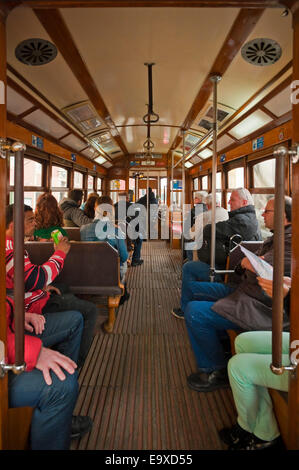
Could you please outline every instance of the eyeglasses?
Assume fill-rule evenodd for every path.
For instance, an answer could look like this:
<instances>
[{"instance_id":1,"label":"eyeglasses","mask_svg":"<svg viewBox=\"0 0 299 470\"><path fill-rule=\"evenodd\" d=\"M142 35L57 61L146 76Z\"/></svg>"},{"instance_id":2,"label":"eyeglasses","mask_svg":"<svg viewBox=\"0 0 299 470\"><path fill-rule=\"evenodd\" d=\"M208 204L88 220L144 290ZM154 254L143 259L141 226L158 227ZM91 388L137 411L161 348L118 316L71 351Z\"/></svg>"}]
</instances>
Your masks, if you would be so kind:
<instances>
[{"instance_id":1,"label":"eyeglasses","mask_svg":"<svg viewBox=\"0 0 299 470\"><path fill-rule=\"evenodd\" d=\"M265 214L269 212L274 212L274 210L265 210L264 209L263 214Z\"/></svg>"}]
</instances>

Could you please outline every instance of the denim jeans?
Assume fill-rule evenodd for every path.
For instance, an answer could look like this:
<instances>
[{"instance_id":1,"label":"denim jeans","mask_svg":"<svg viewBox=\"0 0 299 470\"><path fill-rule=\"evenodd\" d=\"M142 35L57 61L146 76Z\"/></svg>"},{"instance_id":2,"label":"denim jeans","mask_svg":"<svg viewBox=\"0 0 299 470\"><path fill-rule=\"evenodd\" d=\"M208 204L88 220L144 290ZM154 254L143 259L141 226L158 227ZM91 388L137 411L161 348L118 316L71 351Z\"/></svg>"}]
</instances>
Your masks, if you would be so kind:
<instances>
[{"instance_id":1,"label":"denim jeans","mask_svg":"<svg viewBox=\"0 0 299 470\"><path fill-rule=\"evenodd\" d=\"M191 261L183 264L182 275L181 303L181 308L184 313L189 301L193 300L193 293L190 287L190 283L196 281L210 281L210 265L207 264L200 261ZM222 280L221 275L216 275L214 280L220 281Z\"/></svg>"},{"instance_id":2,"label":"denim jeans","mask_svg":"<svg viewBox=\"0 0 299 470\"><path fill-rule=\"evenodd\" d=\"M134 262L140 260L141 252L142 245L143 239L138 236L139 237L134 240L134 249L132 257L132 262Z\"/></svg>"},{"instance_id":3,"label":"denim jeans","mask_svg":"<svg viewBox=\"0 0 299 470\"><path fill-rule=\"evenodd\" d=\"M228 329L236 330L240 330L239 326L219 315L211 309L214 303L210 301L192 301L188 303L185 313L185 318L187 330L192 348L195 355L197 365L200 370L208 373L216 370L225 368L227 364L224 353L223 347L220 340L221 335Z\"/></svg>"},{"instance_id":4,"label":"denim jeans","mask_svg":"<svg viewBox=\"0 0 299 470\"><path fill-rule=\"evenodd\" d=\"M70 443L72 413L76 403L78 392L77 372L70 374L64 370L66 377L62 382L51 370L52 385L47 385L40 370L36 369L17 375L9 372L9 407L22 407L27 406L34 407L31 426L31 450L68 450ZM44 347L49 347L58 351L77 362L83 327L83 318L79 311L67 311L57 313L45 314L46 321L45 329L41 335L34 335L41 339Z\"/></svg>"},{"instance_id":5,"label":"denim jeans","mask_svg":"<svg viewBox=\"0 0 299 470\"><path fill-rule=\"evenodd\" d=\"M98 311L96 305L93 303L79 298L68 292L61 295L55 294L51 296L44 308L42 313L50 313L59 311L61 312L67 310L77 310L83 315L84 321L84 325L78 361L78 366L81 367L84 363L94 337L94 331L95 325L98 315ZM59 289L59 284L56 285Z\"/></svg>"}]
</instances>

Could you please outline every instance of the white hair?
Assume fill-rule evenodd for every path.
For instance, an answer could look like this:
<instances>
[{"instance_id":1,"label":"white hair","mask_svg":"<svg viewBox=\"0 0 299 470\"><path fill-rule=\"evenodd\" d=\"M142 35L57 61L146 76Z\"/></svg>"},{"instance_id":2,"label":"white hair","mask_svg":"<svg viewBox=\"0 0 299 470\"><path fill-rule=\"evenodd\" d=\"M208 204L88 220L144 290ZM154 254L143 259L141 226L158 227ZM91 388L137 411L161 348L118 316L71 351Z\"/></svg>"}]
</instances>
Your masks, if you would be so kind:
<instances>
[{"instance_id":1,"label":"white hair","mask_svg":"<svg viewBox=\"0 0 299 470\"><path fill-rule=\"evenodd\" d=\"M248 189L244 188L237 188L237 189L232 190L237 192L240 199L245 200L246 200L248 205L254 205L254 202L251 194Z\"/></svg>"},{"instance_id":2,"label":"white hair","mask_svg":"<svg viewBox=\"0 0 299 470\"><path fill-rule=\"evenodd\" d=\"M205 203L209 206L213 205L212 204L213 196L213 194L211 193L207 195L205 199ZM216 206L220 207L218 206L222 205L220 203L220 198L219 194L216 193Z\"/></svg>"},{"instance_id":3,"label":"white hair","mask_svg":"<svg viewBox=\"0 0 299 470\"><path fill-rule=\"evenodd\" d=\"M208 195L209 194L205 191L198 191L193 194L193 201L196 198L198 198L200 201L201 202L205 203L205 200Z\"/></svg>"}]
</instances>

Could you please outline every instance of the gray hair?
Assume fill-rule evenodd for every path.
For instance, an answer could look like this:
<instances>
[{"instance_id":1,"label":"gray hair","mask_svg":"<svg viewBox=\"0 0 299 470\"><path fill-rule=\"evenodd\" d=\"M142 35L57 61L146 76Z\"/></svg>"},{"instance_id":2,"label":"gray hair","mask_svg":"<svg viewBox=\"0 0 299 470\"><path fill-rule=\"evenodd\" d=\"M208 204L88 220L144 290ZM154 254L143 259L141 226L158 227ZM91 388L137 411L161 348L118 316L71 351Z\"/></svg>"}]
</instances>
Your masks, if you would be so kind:
<instances>
[{"instance_id":1,"label":"gray hair","mask_svg":"<svg viewBox=\"0 0 299 470\"><path fill-rule=\"evenodd\" d=\"M248 189L244 188L237 188L237 189L232 190L237 192L240 199L245 200L246 200L248 205L254 205L254 202L251 194Z\"/></svg>"},{"instance_id":2,"label":"gray hair","mask_svg":"<svg viewBox=\"0 0 299 470\"><path fill-rule=\"evenodd\" d=\"M211 193L207 195L205 199L205 203L209 206L213 205L212 204L213 196L213 194ZM220 198L219 194L216 193L216 206L220 207Z\"/></svg>"},{"instance_id":3,"label":"gray hair","mask_svg":"<svg viewBox=\"0 0 299 470\"><path fill-rule=\"evenodd\" d=\"M208 195L209 194L205 191L198 191L193 194L193 201L196 198L198 198L200 201L201 202L205 203L205 200Z\"/></svg>"}]
</instances>

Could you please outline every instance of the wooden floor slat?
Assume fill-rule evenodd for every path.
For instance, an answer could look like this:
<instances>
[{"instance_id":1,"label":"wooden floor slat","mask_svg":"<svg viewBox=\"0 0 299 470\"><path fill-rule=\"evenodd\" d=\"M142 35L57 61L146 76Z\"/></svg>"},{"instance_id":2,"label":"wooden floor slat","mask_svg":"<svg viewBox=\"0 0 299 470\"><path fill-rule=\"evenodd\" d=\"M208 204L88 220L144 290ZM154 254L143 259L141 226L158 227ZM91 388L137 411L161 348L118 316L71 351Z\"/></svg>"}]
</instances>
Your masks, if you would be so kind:
<instances>
[{"instance_id":1,"label":"wooden floor slat","mask_svg":"<svg viewBox=\"0 0 299 470\"><path fill-rule=\"evenodd\" d=\"M99 328L79 377L80 391L74 414L90 415L93 420L93 427L91 432L80 440L72 442L72 449L89 450L111 449L118 450L209 449L209 450L226 448L219 439L217 431L225 426L230 426L235 420L235 412L231 390L220 390L208 393L198 393L189 389L185 378L196 369L195 359L191 349L184 321L173 317L170 313L172 308L179 305L181 280L181 250L171 250L165 241L143 242L142 255L144 265L129 268L127 274L127 287L130 294L129 300L119 307L114 329L111 334L106 334ZM100 312L105 320L107 313L104 307Z\"/></svg>"}]
</instances>

